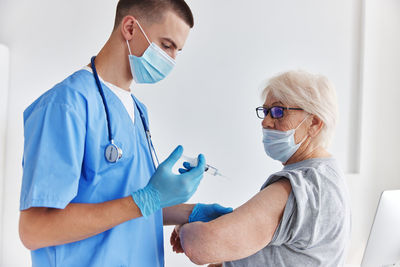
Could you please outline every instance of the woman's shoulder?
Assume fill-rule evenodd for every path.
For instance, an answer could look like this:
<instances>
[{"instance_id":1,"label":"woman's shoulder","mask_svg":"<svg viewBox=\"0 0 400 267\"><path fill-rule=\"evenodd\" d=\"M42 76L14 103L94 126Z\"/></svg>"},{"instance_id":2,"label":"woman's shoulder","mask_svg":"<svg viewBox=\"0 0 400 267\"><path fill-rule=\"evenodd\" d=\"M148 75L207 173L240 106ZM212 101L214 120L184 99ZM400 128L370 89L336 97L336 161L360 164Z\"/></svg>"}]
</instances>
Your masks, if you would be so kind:
<instances>
[{"instance_id":1,"label":"woman's shoulder","mask_svg":"<svg viewBox=\"0 0 400 267\"><path fill-rule=\"evenodd\" d=\"M281 176L289 178L296 178L301 179L305 182L312 180L314 178L321 178L334 179L339 177L341 178L344 176L338 163L336 159L332 157L327 158L313 158L294 163L286 166L280 171L271 175L270 178L272 177Z\"/></svg>"},{"instance_id":2,"label":"woman's shoulder","mask_svg":"<svg viewBox=\"0 0 400 267\"><path fill-rule=\"evenodd\" d=\"M323 158L321 159L313 159L289 165L282 170L271 175L263 185L262 189L282 178L286 178L290 181L292 193L290 199L293 213L288 217L292 218L302 234L294 239L298 240L304 240L303 244L311 245L320 244L325 237L331 240L337 238L345 238L347 232L350 226L350 206L347 187L342 173L338 164L334 158ZM337 219L331 220L332 216Z\"/></svg>"},{"instance_id":3,"label":"woman's shoulder","mask_svg":"<svg viewBox=\"0 0 400 267\"><path fill-rule=\"evenodd\" d=\"M291 164L286 166L280 171L270 175L262 187L261 190L280 179L285 178L289 180L293 191L297 198L305 197L309 199L310 195L320 196L322 192L326 195L340 195L337 197L347 194L347 189L344 176L335 158L314 158Z\"/></svg>"},{"instance_id":4,"label":"woman's shoulder","mask_svg":"<svg viewBox=\"0 0 400 267\"><path fill-rule=\"evenodd\" d=\"M305 169L318 169L322 168L327 167L338 169L339 167L337 160L333 157L322 157L320 158L312 158L301 161L287 165L284 167L282 171L300 170Z\"/></svg>"}]
</instances>

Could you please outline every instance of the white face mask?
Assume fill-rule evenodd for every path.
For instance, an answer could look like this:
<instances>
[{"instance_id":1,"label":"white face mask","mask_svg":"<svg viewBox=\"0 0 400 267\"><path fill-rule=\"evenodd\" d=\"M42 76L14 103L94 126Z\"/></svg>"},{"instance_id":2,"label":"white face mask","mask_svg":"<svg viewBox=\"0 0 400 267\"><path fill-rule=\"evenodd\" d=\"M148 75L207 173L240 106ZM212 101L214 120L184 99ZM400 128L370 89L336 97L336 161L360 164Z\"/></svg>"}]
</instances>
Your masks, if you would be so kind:
<instances>
[{"instance_id":1,"label":"white face mask","mask_svg":"<svg viewBox=\"0 0 400 267\"><path fill-rule=\"evenodd\" d=\"M309 116L308 114L299 125L294 129L287 131L283 131L267 129L263 129L263 137L264 149L268 156L283 163L287 162L295 153L299 148L304 141L306 140L307 136L299 143L297 145L294 138L295 132Z\"/></svg>"}]
</instances>

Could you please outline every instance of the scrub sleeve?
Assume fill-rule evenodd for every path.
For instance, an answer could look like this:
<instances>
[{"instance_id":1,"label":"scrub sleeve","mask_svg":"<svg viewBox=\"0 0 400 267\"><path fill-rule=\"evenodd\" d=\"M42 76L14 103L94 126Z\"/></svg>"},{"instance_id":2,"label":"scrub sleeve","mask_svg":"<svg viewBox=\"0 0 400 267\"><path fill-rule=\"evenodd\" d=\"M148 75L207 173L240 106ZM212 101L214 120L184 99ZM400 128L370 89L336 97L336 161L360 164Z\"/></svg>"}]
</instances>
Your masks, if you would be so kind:
<instances>
[{"instance_id":1,"label":"scrub sleeve","mask_svg":"<svg viewBox=\"0 0 400 267\"><path fill-rule=\"evenodd\" d=\"M25 141L24 146L23 169L23 178L20 203L20 211L33 207L65 208L72 199L76 196L78 188L81 169L84 153L85 135L86 131L85 122L85 118L78 112L74 106L63 103L54 103L50 102L34 108L34 110L27 110L24 114Z\"/></svg>"}]
</instances>

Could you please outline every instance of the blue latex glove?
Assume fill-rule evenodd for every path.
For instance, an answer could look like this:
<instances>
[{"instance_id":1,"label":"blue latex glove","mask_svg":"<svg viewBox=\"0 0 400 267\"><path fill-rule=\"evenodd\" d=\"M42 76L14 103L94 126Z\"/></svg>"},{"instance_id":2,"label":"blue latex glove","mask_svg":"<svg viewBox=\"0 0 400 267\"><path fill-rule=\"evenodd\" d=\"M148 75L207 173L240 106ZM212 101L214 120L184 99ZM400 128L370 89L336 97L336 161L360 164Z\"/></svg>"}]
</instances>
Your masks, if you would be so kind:
<instances>
[{"instance_id":1,"label":"blue latex glove","mask_svg":"<svg viewBox=\"0 0 400 267\"><path fill-rule=\"evenodd\" d=\"M189 217L189 223L197 221L208 222L228 213L232 213L233 209L229 207L224 207L218 204L203 204L199 203L197 204L196 204L192 211L191 215Z\"/></svg>"},{"instance_id":2,"label":"blue latex glove","mask_svg":"<svg viewBox=\"0 0 400 267\"><path fill-rule=\"evenodd\" d=\"M189 162L184 162L183 165L184 168L179 168L178 172L179 171L182 175L183 174L189 171L195 167L191 167Z\"/></svg>"},{"instance_id":3,"label":"blue latex glove","mask_svg":"<svg viewBox=\"0 0 400 267\"><path fill-rule=\"evenodd\" d=\"M172 206L186 202L195 192L203 176L205 165L205 160L204 156L200 154L198 158L198 166L182 174L173 174L172 169L175 164L180 158L183 152L182 146L178 146L165 161L161 163L145 188L144 188L132 193L132 197L140 209L145 218L161 208Z\"/></svg>"}]
</instances>

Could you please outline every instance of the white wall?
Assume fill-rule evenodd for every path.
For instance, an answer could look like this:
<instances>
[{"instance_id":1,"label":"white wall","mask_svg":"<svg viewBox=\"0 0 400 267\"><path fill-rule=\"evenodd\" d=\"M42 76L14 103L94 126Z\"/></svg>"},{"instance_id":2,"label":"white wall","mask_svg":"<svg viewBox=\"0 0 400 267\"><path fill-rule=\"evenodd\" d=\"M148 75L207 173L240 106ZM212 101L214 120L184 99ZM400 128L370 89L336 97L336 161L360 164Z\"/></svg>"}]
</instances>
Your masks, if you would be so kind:
<instances>
[{"instance_id":1,"label":"white wall","mask_svg":"<svg viewBox=\"0 0 400 267\"><path fill-rule=\"evenodd\" d=\"M398 102L400 98L400 54L399 50L400 44L400 2L395 0L366 0L365 19L363 89L361 160L361 175L348 175L348 180L353 201L353 239L351 253L349 260L355 263L360 261L367 239L379 197L383 190L400 188L400 175L398 169L400 162L399 154L400 148L399 138L400 126L400 120L398 116Z\"/></svg>"},{"instance_id":2,"label":"white wall","mask_svg":"<svg viewBox=\"0 0 400 267\"><path fill-rule=\"evenodd\" d=\"M0 102L0 240L2 240L2 230L3 208L3 186L5 171L5 160L6 152L5 148L6 138L7 113L8 93L9 89L8 85L9 73L9 52L8 47L0 43L0 97L1 95ZM2 244L0 241L0 253L2 250ZM1 253L0 256L0 264L1 262Z\"/></svg>"},{"instance_id":3,"label":"white wall","mask_svg":"<svg viewBox=\"0 0 400 267\"><path fill-rule=\"evenodd\" d=\"M400 94L395 86L399 83L399 38L399 1L366 0L365 27L365 38L361 39L360 28L361 0L334 0L321 2L316 0L258 1L246 1L246 6L239 0L204 1L189 1L196 19L196 24L174 71L168 79L153 87L143 86L135 88L135 94L149 106L152 132L160 158L164 158L178 143L184 145L188 156L203 152L210 163L214 164L232 178L228 181L207 176L192 201L218 202L236 207L252 196L270 173L279 169L280 165L265 158L261 142L260 122L255 116L254 108L260 104L259 87L261 81L278 72L299 67L327 75L337 85L342 115L335 141L334 152L347 170L354 171L360 160L360 174L347 175L353 202L353 237L349 262L359 264L380 191L384 189L400 187L399 176L396 172L398 144L395 140L400 129L395 102ZM112 29L115 5L114 1L72 1L23 1L1 0L0 5L0 33L0 41L10 47L11 59L10 97L8 111L6 180L5 178L2 266L26 266L29 261L29 254L19 242L17 229L23 143L22 112L34 99L66 76L89 62L90 56L95 54L103 45ZM182 255L173 255L166 242L166 266L191 266ZM362 107L361 158L357 158L357 143L361 141L357 131L359 103ZM358 97L360 54L363 59L362 99ZM361 41L365 44L364 54L359 53ZM383 117L376 110L388 110ZM164 237L168 238L169 227Z\"/></svg>"},{"instance_id":4,"label":"white wall","mask_svg":"<svg viewBox=\"0 0 400 267\"><path fill-rule=\"evenodd\" d=\"M10 70L10 91L8 113L6 174L4 183L3 224L3 236L1 241L3 245L2 255L3 261L0 266L13 267L29 266L30 256L28 252L22 245L18 237L19 200L22 172L21 166L23 147L23 135L22 112L38 96L71 73L89 62L90 56L95 54L101 47L112 30L112 24L115 5L112 1L106 1L100 6L97 1L54 1L48 0L32 1L26 0L20 1L0 0L0 42L9 46L11 55Z\"/></svg>"}]
</instances>

